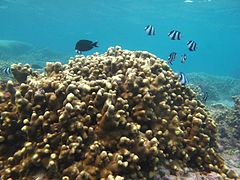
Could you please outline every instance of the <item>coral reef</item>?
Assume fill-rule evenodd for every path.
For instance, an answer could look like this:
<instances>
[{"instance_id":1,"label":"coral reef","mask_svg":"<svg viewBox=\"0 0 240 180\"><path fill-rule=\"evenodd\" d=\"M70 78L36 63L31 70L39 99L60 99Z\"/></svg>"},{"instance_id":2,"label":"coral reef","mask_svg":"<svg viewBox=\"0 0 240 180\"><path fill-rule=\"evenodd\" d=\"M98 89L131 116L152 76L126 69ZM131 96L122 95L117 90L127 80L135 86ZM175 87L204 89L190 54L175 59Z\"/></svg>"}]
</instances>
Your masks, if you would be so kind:
<instances>
[{"instance_id":1,"label":"coral reef","mask_svg":"<svg viewBox=\"0 0 240 180\"><path fill-rule=\"evenodd\" d=\"M169 175L171 174L167 175L163 176L164 177L155 178L155 180L219 180L223 179L220 175L214 172L208 173L209 174L198 172L189 172L185 174L183 173L178 173L175 175Z\"/></svg>"},{"instance_id":2,"label":"coral reef","mask_svg":"<svg viewBox=\"0 0 240 180\"><path fill-rule=\"evenodd\" d=\"M204 97L204 93L202 88L199 86L195 84L187 84L186 86L189 88L194 91L195 95L196 98L200 101L205 104L207 102L205 101L206 102L203 101Z\"/></svg>"},{"instance_id":3,"label":"coral reef","mask_svg":"<svg viewBox=\"0 0 240 180\"><path fill-rule=\"evenodd\" d=\"M194 89L198 92L200 93L200 97L202 96L201 94L205 92L208 92L208 98L207 102L210 102L207 104L223 102L228 105L230 101L231 103L231 97L240 94L240 80L231 77L223 76L216 76L203 73L189 73L187 74L188 76L189 82L195 86Z\"/></svg>"},{"instance_id":4,"label":"coral reef","mask_svg":"<svg viewBox=\"0 0 240 180\"><path fill-rule=\"evenodd\" d=\"M219 137L220 135L219 141L226 141L221 143L224 144L229 148L235 147L236 149L240 149L240 141L239 143L240 133L239 131L240 127L240 96L233 96L234 103L234 107L230 108L222 104L214 104L208 107L209 110L213 118L215 119L218 126L219 132ZM231 141L228 140L231 139Z\"/></svg>"},{"instance_id":5,"label":"coral reef","mask_svg":"<svg viewBox=\"0 0 240 180\"><path fill-rule=\"evenodd\" d=\"M23 65L19 63L20 64L12 64L11 67L11 71L13 75L14 78L20 83L26 82L28 76L32 74L32 70L29 64L27 64L23 66Z\"/></svg>"},{"instance_id":6,"label":"coral reef","mask_svg":"<svg viewBox=\"0 0 240 180\"><path fill-rule=\"evenodd\" d=\"M165 167L173 175L183 171L187 168L203 172L214 172L224 178L237 178L236 173L228 168L217 152L217 145L216 141L217 131L215 123L206 111L204 105L195 98L195 93L190 89L180 84L177 76L164 61L145 51L133 51L123 50L119 47L111 48L103 55L96 53L90 56L78 56L69 59L69 63L64 65L58 62L54 63L48 63L45 68L47 74L31 76L25 82L20 84L9 81L1 86L0 103L0 169L1 179L26 179L35 178L68 180L73 179L156 179Z\"/></svg>"},{"instance_id":7,"label":"coral reef","mask_svg":"<svg viewBox=\"0 0 240 180\"><path fill-rule=\"evenodd\" d=\"M47 48L43 48L35 47L32 45L28 43L19 41L9 40L0 40L0 68L3 67L10 67L12 63L13 64L16 63L16 64L20 63L25 64L37 64L41 66L44 66L46 61L55 61L57 60L66 61L68 58L65 54L56 52L53 50ZM0 72L0 79L2 75L3 77L4 75L4 79L8 78L8 77Z\"/></svg>"},{"instance_id":8,"label":"coral reef","mask_svg":"<svg viewBox=\"0 0 240 180\"><path fill-rule=\"evenodd\" d=\"M24 42L12 40L0 40L0 52L1 56L0 58L5 58L9 56L9 55L14 56L16 57L29 52L33 49L33 46L30 44Z\"/></svg>"},{"instance_id":9,"label":"coral reef","mask_svg":"<svg viewBox=\"0 0 240 180\"><path fill-rule=\"evenodd\" d=\"M226 160L227 164L231 166L236 169L236 173L237 171L239 175L240 173L240 141L239 143L240 135L240 131L239 133L240 125L240 96L233 96L234 106L235 107L229 108L230 107L223 105L225 104L213 104L208 107L209 110L212 116L216 121L217 126L219 131L219 143L221 146L221 153Z\"/></svg>"},{"instance_id":10,"label":"coral reef","mask_svg":"<svg viewBox=\"0 0 240 180\"><path fill-rule=\"evenodd\" d=\"M32 69L30 65L29 64L25 64L24 66L20 63L16 64L10 61L9 63L8 61L5 63L0 63L0 77L0 81L5 82L8 80L17 80L19 83L26 82L28 75L37 76L37 74L42 73L43 69ZM5 73L1 68L9 68L11 69L11 73Z\"/></svg>"}]
</instances>

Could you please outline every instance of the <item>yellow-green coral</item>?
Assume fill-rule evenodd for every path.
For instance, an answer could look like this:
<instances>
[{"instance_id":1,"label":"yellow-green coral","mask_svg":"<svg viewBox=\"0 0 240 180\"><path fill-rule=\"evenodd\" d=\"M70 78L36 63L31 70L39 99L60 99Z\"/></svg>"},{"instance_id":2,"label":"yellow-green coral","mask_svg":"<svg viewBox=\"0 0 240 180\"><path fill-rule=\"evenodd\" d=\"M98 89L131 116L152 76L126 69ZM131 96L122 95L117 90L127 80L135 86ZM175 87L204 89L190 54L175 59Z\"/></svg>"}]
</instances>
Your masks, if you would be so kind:
<instances>
[{"instance_id":1,"label":"yellow-green coral","mask_svg":"<svg viewBox=\"0 0 240 180\"><path fill-rule=\"evenodd\" d=\"M194 93L188 88L179 83L178 78L165 62L148 52L123 50L119 47L111 48L103 55L95 54L91 56L78 56L70 59L68 64L54 63L48 64L45 68L47 75L38 75L38 77L29 77L27 81L19 86L14 87L15 91L10 92L12 97L6 98L0 105L1 117L0 124L0 170L1 178L26 179L37 176L42 173L50 179L141 179L150 179L158 175L161 167L168 168L173 174L180 171L187 167L206 172L215 171L223 176L232 178L236 175L225 166L223 161L217 152L216 139L216 126L214 122L204 109L203 105L195 99ZM7 89L2 86L2 92L6 93Z\"/></svg>"}]
</instances>

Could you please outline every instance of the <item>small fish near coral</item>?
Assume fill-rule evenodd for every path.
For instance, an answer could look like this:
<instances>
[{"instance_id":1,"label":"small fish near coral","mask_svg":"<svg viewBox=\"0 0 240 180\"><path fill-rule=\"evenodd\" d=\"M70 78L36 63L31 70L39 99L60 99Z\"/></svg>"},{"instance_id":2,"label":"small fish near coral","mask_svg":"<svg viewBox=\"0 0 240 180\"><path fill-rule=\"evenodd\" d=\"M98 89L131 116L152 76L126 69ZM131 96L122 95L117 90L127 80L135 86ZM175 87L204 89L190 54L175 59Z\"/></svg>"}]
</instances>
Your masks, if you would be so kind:
<instances>
[{"instance_id":1,"label":"small fish near coral","mask_svg":"<svg viewBox=\"0 0 240 180\"><path fill-rule=\"evenodd\" d=\"M82 54L83 51L88 51L94 48L94 47L98 47L97 44L99 42L95 42L88 40L79 40L76 44L75 48L75 52L79 54Z\"/></svg>"},{"instance_id":2,"label":"small fish near coral","mask_svg":"<svg viewBox=\"0 0 240 180\"><path fill-rule=\"evenodd\" d=\"M181 36L181 32L176 30L172 30L172 31L168 33L169 38L172 40L180 40Z\"/></svg>"},{"instance_id":3,"label":"small fish near coral","mask_svg":"<svg viewBox=\"0 0 240 180\"><path fill-rule=\"evenodd\" d=\"M0 74L7 76L13 75L12 74L12 72L10 67L0 67Z\"/></svg>"},{"instance_id":4,"label":"small fish near coral","mask_svg":"<svg viewBox=\"0 0 240 180\"><path fill-rule=\"evenodd\" d=\"M175 60L176 56L176 52L172 52L169 56L168 59L168 63L172 65L172 62Z\"/></svg>"},{"instance_id":5,"label":"small fish near coral","mask_svg":"<svg viewBox=\"0 0 240 180\"><path fill-rule=\"evenodd\" d=\"M181 72L179 73L178 74L178 78L181 84L184 85L188 84L188 80L185 74L186 73Z\"/></svg>"},{"instance_id":6,"label":"small fish near coral","mask_svg":"<svg viewBox=\"0 0 240 180\"><path fill-rule=\"evenodd\" d=\"M151 25L147 25L145 28L145 33L146 31L147 35L151 36L155 35L155 28Z\"/></svg>"},{"instance_id":7,"label":"small fish near coral","mask_svg":"<svg viewBox=\"0 0 240 180\"><path fill-rule=\"evenodd\" d=\"M187 42L188 49L191 51L196 51L197 47L197 43L195 41L191 40Z\"/></svg>"},{"instance_id":8,"label":"small fish near coral","mask_svg":"<svg viewBox=\"0 0 240 180\"><path fill-rule=\"evenodd\" d=\"M187 59L187 55L185 54L184 53L181 57L181 63L185 63Z\"/></svg>"}]
</instances>

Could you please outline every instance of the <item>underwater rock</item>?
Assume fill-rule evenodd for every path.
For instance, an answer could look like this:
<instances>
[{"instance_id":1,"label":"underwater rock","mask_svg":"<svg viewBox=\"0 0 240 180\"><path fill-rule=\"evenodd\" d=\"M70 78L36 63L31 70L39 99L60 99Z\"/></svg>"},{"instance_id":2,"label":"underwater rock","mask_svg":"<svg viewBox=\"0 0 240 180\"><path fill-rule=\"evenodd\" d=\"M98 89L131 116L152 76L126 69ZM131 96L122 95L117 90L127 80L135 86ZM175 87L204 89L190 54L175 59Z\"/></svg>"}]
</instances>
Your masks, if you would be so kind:
<instances>
[{"instance_id":1,"label":"underwater rock","mask_svg":"<svg viewBox=\"0 0 240 180\"><path fill-rule=\"evenodd\" d=\"M214 172L224 178L236 178L237 176L233 171L229 170L217 152L217 129L214 121L209 115L202 103L196 99L194 91L180 84L177 76L164 61L145 51L135 51L123 50L118 46L108 49L107 53L100 55L96 53L90 56L78 56L70 59L68 64L52 63L45 68L49 73L34 76L30 75L25 83L13 85L9 83L9 89L15 88L6 98L1 97L0 110L1 114L0 121L0 169L1 179L29 179L33 177L47 177L51 179L152 179L159 177L159 173L164 167L171 176L183 172L186 167L198 171L208 173ZM1 96L8 92L6 85L2 85Z\"/></svg>"}]
</instances>

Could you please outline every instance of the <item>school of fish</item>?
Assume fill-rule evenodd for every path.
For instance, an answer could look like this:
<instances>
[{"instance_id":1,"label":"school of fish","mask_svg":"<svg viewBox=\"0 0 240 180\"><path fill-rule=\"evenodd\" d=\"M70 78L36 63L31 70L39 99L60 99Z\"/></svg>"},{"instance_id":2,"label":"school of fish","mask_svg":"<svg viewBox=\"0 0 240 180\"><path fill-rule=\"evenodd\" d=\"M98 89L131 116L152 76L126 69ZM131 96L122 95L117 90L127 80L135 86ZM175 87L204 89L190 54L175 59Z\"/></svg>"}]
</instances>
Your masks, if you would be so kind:
<instances>
[{"instance_id":1,"label":"school of fish","mask_svg":"<svg viewBox=\"0 0 240 180\"><path fill-rule=\"evenodd\" d=\"M85 51L88 51L94 48L94 47L98 47L97 42L98 41L94 42L90 40L82 39L78 41L75 46L75 51L77 54L81 54ZM176 30L172 30L168 33L168 38L169 36L170 40L181 40L182 36L182 34L180 31ZM152 36L156 35L156 30L154 26L152 25L147 25L144 29L146 33L148 36ZM193 40L189 40L186 44L188 48L189 51L196 51L197 47L197 43ZM188 80L186 76L183 72L179 72L181 73L177 73L179 78L179 81L184 85L188 83ZM11 69L10 67L0 67L0 74L8 75L9 76L12 74ZM173 65L173 63L177 57L177 53L173 51L170 54L167 62L171 65ZM184 52L181 56L180 61L183 65L185 63L187 59L187 56ZM42 67L38 68L35 69L41 69ZM33 67L34 69L34 64Z\"/></svg>"}]
</instances>

